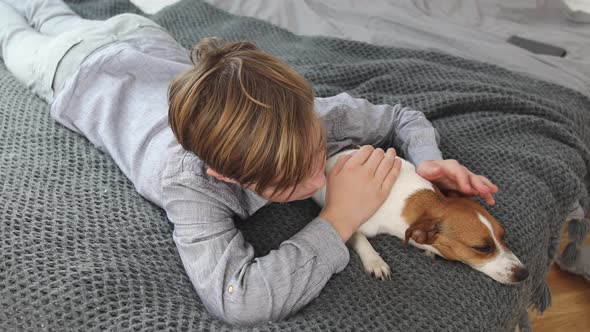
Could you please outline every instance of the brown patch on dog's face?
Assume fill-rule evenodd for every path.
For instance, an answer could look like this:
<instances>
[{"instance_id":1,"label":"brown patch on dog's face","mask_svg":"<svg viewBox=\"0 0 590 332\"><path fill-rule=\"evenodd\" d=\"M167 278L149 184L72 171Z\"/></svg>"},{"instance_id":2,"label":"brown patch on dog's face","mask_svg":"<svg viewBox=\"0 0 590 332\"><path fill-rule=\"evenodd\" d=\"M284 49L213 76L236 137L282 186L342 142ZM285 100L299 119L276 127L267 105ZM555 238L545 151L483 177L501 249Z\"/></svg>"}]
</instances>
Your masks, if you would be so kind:
<instances>
[{"instance_id":1,"label":"brown patch on dog's face","mask_svg":"<svg viewBox=\"0 0 590 332\"><path fill-rule=\"evenodd\" d=\"M493 258L499 251L493 238L489 230L479 219L476 212L472 208L466 208L467 203L460 200L470 200L465 198L454 198L442 212L443 216L439 234L436 241L431 245L449 260L454 260L461 261L469 265L480 265Z\"/></svg>"},{"instance_id":2,"label":"brown patch on dog's face","mask_svg":"<svg viewBox=\"0 0 590 332\"><path fill-rule=\"evenodd\" d=\"M507 247L503 241L504 230L498 221L492 216L480 205L466 197L446 197L439 192L428 190L421 190L407 198L412 201L407 204L402 213L404 220L410 221L405 236L405 243L411 239L420 245L426 245L423 249L433 251L432 247L442 256L450 260L460 261L504 284L511 284L522 281L528 277L528 271L522 263Z\"/></svg>"},{"instance_id":3,"label":"brown patch on dog's face","mask_svg":"<svg viewBox=\"0 0 590 332\"><path fill-rule=\"evenodd\" d=\"M443 218L444 222L439 239L433 246L449 259L460 261L472 266L480 266L494 259L502 250L499 246L507 250L506 246L503 241L504 230L498 221L492 216L480 205L468 198L460 197L454 198L447 198L447 206L443 213ZM489 221L492 231L480 220L479 214Z\"/></svg>"},{"instance_id":4,"label":"brown patch on dog's face","mask_svg":"<svg viewBox=\"0 0 590 332\"><path fill-rule=\"evenodd\" d=\"M477 213L487 218L490 222L495 235L500 245L505 246L501 239L504 231L500 224L481 206L468 198L462 197L445 197L439 192L435 192L428 190L422 190L410 196L411 204L406 205L413 207L413 210L405 209L403 213L407 220L414 220L406 232L405 243L411 238L417 243L430 245L436 249L447 259L461 261L469 265L480 265L493 258L499 251L490 231L480 220Z\"/></svg>"}]
</instances>

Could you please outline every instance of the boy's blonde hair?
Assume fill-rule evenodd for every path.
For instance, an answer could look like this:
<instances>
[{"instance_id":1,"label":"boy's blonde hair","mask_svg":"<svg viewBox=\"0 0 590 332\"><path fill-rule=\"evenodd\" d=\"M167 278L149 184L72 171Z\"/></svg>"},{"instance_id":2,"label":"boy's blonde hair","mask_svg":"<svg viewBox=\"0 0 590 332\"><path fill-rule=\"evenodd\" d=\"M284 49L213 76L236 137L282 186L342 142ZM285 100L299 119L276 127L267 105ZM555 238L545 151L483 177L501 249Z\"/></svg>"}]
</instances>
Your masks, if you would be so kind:
<instances>
[{"instance_id":1,"label":"boy's blonde hair","mask_svg":"<svg viewBox=\"0 0 590 332\"><path fill-rule=\"evenodd\" d=\"M314 93L309 83L283 61L260 50L251 42L226 43L216 38L204 38L191 49L190 57L194 67L176 77L169 87L169 123L179 143L186 149L194 153L212 169L245 185L256 184L256 191L260 193L271 186L276 187L273 195L301 182L317 170L317 156L325 144L325 132L314 110Z\"/></svg>"}]
</instances>

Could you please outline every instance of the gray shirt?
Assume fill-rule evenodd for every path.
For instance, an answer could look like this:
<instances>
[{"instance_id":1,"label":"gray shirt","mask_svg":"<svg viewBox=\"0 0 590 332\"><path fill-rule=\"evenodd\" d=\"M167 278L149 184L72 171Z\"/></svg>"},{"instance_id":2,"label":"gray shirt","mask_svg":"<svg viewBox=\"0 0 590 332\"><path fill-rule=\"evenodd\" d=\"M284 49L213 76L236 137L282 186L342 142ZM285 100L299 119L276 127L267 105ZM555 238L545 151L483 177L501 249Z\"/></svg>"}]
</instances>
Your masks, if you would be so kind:
<instances>
[{"instance_id":1,"label":"gray shirt","mask_svg":"<svg viewBox=\"0 0 590 332\"><path fill-rule=\"evenodd\" d=\"M246 218L268 203L266 199L241 186L220 181L207 175L204 162L178 144L168 125L167 88L174 77L191 66L187 50L174 43L140 38L112 43L93 52L68 81L52 103L51 114L60 124L84 136L98 148L109 154L142 196L165 210L174 227L173 238L187 273L202 301L210 313L230 323L245 325L281 319L295 312L316 297L332 275L344 269L349 260L349 251L333 227L318 216L295 235L263 257L255 257L253 249L235 226L232 217ZM442 159L436 131L422 113L400 105L374 105L365 100L342 93L333 97L316 99L315 108L326 126L328 137L328 157L350 144L394 145L402 150L407 158L415 164L428 159Z\"/></svg>"}]
</instances>

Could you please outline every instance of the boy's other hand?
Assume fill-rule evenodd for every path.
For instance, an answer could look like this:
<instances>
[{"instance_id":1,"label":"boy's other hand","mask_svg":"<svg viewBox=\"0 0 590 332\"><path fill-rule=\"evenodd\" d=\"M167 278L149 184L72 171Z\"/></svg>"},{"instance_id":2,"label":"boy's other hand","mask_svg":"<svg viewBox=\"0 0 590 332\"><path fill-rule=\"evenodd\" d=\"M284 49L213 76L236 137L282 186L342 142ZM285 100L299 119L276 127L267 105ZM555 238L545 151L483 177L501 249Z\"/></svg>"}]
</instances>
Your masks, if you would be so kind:
<instances>
[{"instance_id":1,"label":"boy's other hand","mask_svg":"<svg viewBox=\"0 0 590 332\"><path fill-rule=\"evenodd\" d=\"M454 190L467 195L476 195L480 196L490 205L494 205L495 201L492 195L498 192L498 187L485 177L480 175L475 174L455 160L450 159L446 160L430 160L421 162L418 166L416 171L419 175L435 184L444 190Z\"/></svg>"}]
</instances>

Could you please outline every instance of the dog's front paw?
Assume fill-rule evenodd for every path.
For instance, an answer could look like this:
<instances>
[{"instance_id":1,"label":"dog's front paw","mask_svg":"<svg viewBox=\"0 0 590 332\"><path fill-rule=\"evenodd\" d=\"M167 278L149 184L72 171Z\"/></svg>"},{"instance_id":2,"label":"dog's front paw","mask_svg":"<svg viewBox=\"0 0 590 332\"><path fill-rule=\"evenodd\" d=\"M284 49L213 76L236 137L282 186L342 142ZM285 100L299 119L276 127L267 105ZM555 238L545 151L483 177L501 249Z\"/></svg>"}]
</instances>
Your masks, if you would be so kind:
<instances>
[{"instance_id":1,"label":"dog's front paw","mask_svg":"<svg viewBox=\"0 0 590 332\"><path fill-rule=\"evenodd\" d=\"M366 272L374 276L378 279L382 280L391 279L391 270L389 266L380 256L376 256L367 262L364 266Z\"/></svg>"}]
</instances>

